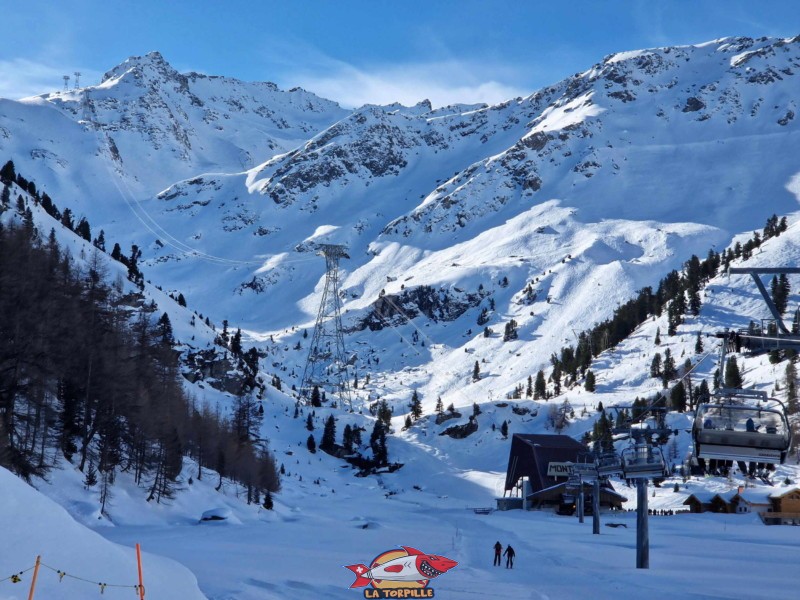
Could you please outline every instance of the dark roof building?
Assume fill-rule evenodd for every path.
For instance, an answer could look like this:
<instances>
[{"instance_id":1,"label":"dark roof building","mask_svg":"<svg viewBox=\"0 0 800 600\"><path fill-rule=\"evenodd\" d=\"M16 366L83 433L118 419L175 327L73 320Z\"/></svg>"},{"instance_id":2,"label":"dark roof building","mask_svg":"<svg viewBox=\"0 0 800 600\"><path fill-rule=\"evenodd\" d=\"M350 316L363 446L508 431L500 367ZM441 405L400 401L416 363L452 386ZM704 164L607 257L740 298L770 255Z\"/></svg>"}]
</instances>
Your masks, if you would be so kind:
<instances>
[{"instance_id":1,"label":"dark roof building","mask_svg":"<svg viewBox=\"0 0 800 600\"><path fill-rule=\"evenodd\" d=\"M534 507L563 504L570 491L568 480L571 473L570 463L583 462L586 458L588 451L584 445L565 435L529 434L513 434L505 485L505 492L513 491L524 477L528 481L531 487L524 492L525 499ZM610 483L603 482L600 497L600 505L619 508L626 498L616 493ZM591 484L584 484L587 493L591 493Z\"/></svg>"},{"instance_id":2,"label":"dark roof building","mask_svg":"<svg viewBox=\"0 0 800 600\"><path fill-rule=\"evenodd\" d=\"M569 462L577 462L580 455L585 455L588 451L585 446L566 435L530 434L513 434L504 491L510 491L515 488L520 478L525 477L530 481L532 492L544 490L564 481L569 475L569 471L563 471L563 475L557 477L559 466Z\"/></svg>"}]
</instances>

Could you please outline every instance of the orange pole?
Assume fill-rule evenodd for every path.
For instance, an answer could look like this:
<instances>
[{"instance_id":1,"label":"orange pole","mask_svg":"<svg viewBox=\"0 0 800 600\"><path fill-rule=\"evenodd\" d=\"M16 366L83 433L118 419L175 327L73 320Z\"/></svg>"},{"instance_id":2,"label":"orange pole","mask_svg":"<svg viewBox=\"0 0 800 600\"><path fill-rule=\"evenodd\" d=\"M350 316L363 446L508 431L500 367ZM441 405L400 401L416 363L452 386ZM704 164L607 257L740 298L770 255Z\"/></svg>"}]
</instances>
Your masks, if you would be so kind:
<instances>
[{"instance_id":1,"label":"orange pole","mask_svg":"<svg viewBox=\"0 0 800 600\"><path fill-rule=\"evenodd\" d=\"M37 555L36 561L33 574L29 593L28 600L33 600L34 596L36 582L37 580L38 572L41 560L41 555Z\"/></svg>"},{"instance_id":2,"label":"orange pole","mask_svg":"<svg viewBox=\"0 0 800 600\"><path fill-rule=\"evenodd\" d=\"M139 594L140 600L145 600L145 592L143 582L143 575L140 544L136 542L136 551L138 568L139 588Z\"/></svg>"}]
</instances>

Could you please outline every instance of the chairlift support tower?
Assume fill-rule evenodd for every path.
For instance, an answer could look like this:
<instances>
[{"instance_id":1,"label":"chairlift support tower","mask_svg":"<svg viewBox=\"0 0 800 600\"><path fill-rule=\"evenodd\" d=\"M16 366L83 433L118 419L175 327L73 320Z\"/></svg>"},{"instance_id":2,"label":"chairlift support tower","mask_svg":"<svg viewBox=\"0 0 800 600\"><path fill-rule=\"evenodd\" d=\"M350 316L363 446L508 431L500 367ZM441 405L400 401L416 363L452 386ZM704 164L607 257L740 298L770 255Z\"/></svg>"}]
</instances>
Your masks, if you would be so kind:
<instances>
[{"instance_id":1,"label":"chairlift support tower","mask_svg":"<svg viewBox=\"0 0 800 600\"><path fill-rule=\"evenodd\" d=\"M67 92L69 88L69 84L70 76L68 75L63 75L64 84L63 91Z\"/></svg>"},{"instance_id":2,"label":"chairlift support tower","mask_svg":"<svg viewBox=\"0 0 800 600\"><path fill-rule=\"evenodd\" d=\"M76 90L80 89L79 80L80 80L81 72L77 71L75 73L74 71L75 80L74 89Z\"/></svg>"},{"instance_id":3,"label":"chairlift support tower","mask_svg":"<svg viewBox=\"0 0 800 600\"><path fill-rule=\"evenodd\" d=\"M332 392L340 397L341 402L352 408L352 402L345 350L341 316L339 261L343 258L350 258L344 245L321 244L318 249L318 254L324 256L326 261L326 278L319 309L300 386L300 392L309 403L313 387Z\"/></svg>"},{"instance_id":4,"label":"chairlift support tower","mask_svg":"<svg viewBox=\"0 0 800 600\"><path fill-rule=\"evenodd\" d=\"M730 267L727 274L749 274L759 291L773 319L762 322L760 327L744 329L737 332L726 332L726 334L718 334L718 337L726 337L733 342L737 352L742 344L752 352L764 352L772 350L791 349L800 350L800 334L794 333L786 325L770 294L761 279L761 275L781 275L800 274L800 268L794 267L781 267L777 268L759 267L754 268Z\"/></svg>"}]
</instances>

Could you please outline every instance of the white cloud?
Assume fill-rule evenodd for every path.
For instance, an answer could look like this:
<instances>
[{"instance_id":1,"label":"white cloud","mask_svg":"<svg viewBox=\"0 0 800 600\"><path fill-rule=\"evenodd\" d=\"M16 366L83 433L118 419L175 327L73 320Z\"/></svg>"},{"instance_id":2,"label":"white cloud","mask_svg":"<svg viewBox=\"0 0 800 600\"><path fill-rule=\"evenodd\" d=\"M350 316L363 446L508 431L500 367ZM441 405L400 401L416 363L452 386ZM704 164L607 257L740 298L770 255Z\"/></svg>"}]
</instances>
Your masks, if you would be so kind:
<instances>
[{"instance_id":1,"label":"white cloud","mask_svg":"<svg viewBox=\"0 0 800 600\"><path fill-rule=\"evenodd\" d=\"M82 84L91 84L97 81L98 73L72 67L58 67L22 58L15 58L8 60L0 60L0 98L16 99L56 91L63 89L63 75L70 74L70 88L74 85L74 71L79 69L82 73L81 80Z\"/></svg>"},{"instance_id":2,"label":"white cloud","mask_svg":"<svg viewBox=\"0 0 800 600\"><path fill-rule=\"evenodd\" d=\"M513 82L526 79L520 69L502 65L452 58L425 61L393 63L373 63L362 67L330 57L314 47L299 40L271 40L264 45L262 58L280 86L290 88L298 85L316 94L339 102L346 107L358 107L365 104L386 104L398 102L409 106L427 98L436 107L457 103L497 103L516 97L530 94L533 90L523 88Z\"/></svg>"},{"instance_id":3,"label":"white cloud","mask_svg":"<svg viewBox=\"0 0 800 600\"><path fill-rule=\"evenodd\" d=\"M480 74L481 69L471 69L463 63L437 63L433 64L394 66L367 71L347 65L323 74L315 73L295 74L301 86L323 97L335 100L348 107L356 107L366 104L386 104L398 102L408 106L428 98L435 108L455 103L481 103L495 104L515 97L529 94L531 90L526 90L494 80L490 77L482 78Z\"/></svg>"}]
</instances>

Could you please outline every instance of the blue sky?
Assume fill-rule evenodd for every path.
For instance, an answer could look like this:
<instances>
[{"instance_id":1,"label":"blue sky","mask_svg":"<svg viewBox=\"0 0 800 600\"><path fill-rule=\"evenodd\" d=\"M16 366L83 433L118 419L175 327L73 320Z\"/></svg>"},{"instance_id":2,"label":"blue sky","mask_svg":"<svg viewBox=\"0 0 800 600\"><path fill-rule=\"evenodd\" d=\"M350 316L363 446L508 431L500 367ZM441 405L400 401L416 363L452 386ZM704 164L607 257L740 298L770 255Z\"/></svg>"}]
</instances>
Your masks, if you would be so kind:
<instances>
[{"instance_id":1,"label":"blue sky","mask_svg":"<svg viewBox=\"0 0 800 600\"><path fill-rule=\"evenodd\" d=\"M657 46L695 43L730 35L789 37L800 34L800 2L796 0L663 0L573 0L566 2L463 0L418 1L228 0L88 0L19 2L0 0L0 97L14 98L55 90L63 85L62 75L82 71L81 84L96 84L104 72L129 57L157 50L179 71L191 70L243 79L272 81L287 89L298 85L348 106L399 101L409 105L428 97L436 106L454 102L497 102L530 92L587 68L612 52Z\"/></svg>"}]
</instances>

